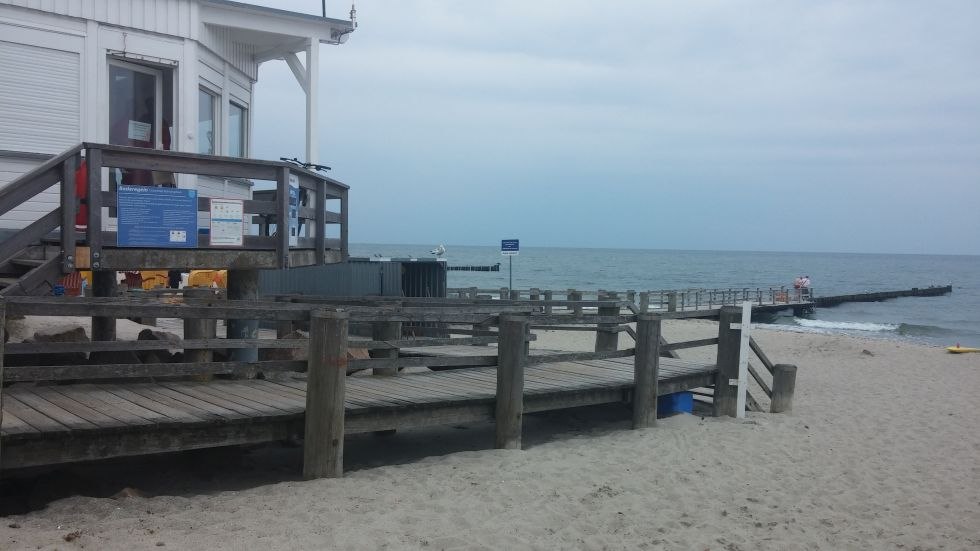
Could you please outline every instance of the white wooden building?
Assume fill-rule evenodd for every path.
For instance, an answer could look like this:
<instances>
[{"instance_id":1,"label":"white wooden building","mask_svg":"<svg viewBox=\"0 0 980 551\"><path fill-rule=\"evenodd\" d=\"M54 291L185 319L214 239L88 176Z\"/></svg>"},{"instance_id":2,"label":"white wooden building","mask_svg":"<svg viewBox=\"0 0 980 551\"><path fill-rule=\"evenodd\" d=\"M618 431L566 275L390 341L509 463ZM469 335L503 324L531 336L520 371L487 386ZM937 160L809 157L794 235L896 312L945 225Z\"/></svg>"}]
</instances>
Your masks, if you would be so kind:
<instances>
[{"instance_id":1,"label":"white wooden building","mask_svg":"<svg viewBox=\"0 0 980 551\"><path fill-rule=\"evenodd\" d=\"M269 60L285 59L306 95L306 157L311 162L317 161L317 100L320 44L342 44L356 27L353 21L326 18L223 0L0 0L0 188L58 152L84 141L233 156L250 156L254 88L260 64ZM58 205L56 187L0 217L0 230L20 229ZM250 182L179 175L179 187L196 187L203 196L248 198Z\"/></svg>"}]
</instances>

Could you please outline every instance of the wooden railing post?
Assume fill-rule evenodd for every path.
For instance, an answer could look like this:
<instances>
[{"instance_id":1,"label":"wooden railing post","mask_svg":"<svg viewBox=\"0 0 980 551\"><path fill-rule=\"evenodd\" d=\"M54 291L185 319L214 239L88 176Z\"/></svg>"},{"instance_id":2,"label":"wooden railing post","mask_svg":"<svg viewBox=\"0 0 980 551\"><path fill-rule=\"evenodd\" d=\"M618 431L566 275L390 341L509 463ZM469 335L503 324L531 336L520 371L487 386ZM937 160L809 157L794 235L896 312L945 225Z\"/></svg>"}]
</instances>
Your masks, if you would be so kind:
<instances>
[{"instance_id":1,"label":"wooden railing post","mask_svg":"<svg viewBox=\"0 0 980 551\"><path fill-rule=\"evenodd\" d=\"M522 431L524 372L527 361L527 343L528 317L504 314L500 316L499 331L495 416L496 424L495 447L499 449L521 449Z\"/></svg>"},{"instance_id":2,"label":"wooden railing post","mask_svg":"<svg viewBox=\"0 0 980 551\"><path fill-rule=\"evenodd\" d=\"M529 301L540 301L540 289L536 288L531 288L529 291ZM538 311L538 308L532 304L533 311Z\"/></svg>"},{"instance_id":3,"label":"wooden railing post","mask_svg":"<svg viewBox=\"0 0 980 551\"><path fill-rule=\"evenodd\" d=\"M402 322L380 321L372 322L372 340L385 341L394 341L400 339L402 334ZM369 353L372 358L390 358L397 359L399 355L399 348L387 348L372 350ZM397 375L398 371L397 367L389 368L376 368L372 370L372 375L390 376Z\"/></svg>"},{"instance_id":4,"label":"wooden railing post","mask_svg":"<svg viewBox=\"0 0 980 551\"><path fill-rule=\"evenodd\" d=\"M510 300L515 301L519 301L520 297L521 291L517 289L511 289L509 292L509 296Z\"/></svg>"},{"instance_id":5,"label":"wooden railing post","mask_svg":"<svg viewBox=\"0 0 980 551\"><path fill-rule=\"evenodd\" d=\"M76 197L76 185L75 174L79 161L79 156L75 154L67 158L62 165L60 243L61 241L61 265L62 273L66 274L74 272L76 248L75 217L77 212Z\"/></svg>"},{"instance_id":6,"label":"wooden railing post","mask_svg":"<svg viewBox=\"0 0 980 551\"><path fill-rule=\"evenodd\" d=\"M316 252L315 253L315 260L317 265L322 265L326 263L326 207L327 203L326 196L326 181L317 177L315 181L316 185L316 195L314 199L315 217L315 231L314 235Z\"/></svg>"},{"instance_id":7,"label":"wooden railing post","mask_svg":"<svg viewBox=\"0 0 980 551\"><path fill-rule=\"evenodd\" d=\"M597 328L594 352L615 351L618 349L619 336L619 323L599 323ZM605 317L618 317L620 312L619 304L608 306L599 306L597 315ZM607 292L598 296L599 300L618 301L618 294L615 292Z\"/></svg>"},{"instance_id":8,"label":"wooden railing post","mask_svg":"<svg viewBox=\"0 0 980 551\"><path fill-rule=\"evenodd\" d=\"M292 320L280 320L276 322L276 328L277 338L280 339L285 338L295 330L295 326ZM281 296L276 298L276 302L290 303L292 301L287 297L283 297Z\"/></svg>"},{"instance_id":9,"label":"wooden railing post","mask_svg":"<svg viewBox=\"0 0 980 551\"><path fill-rule=\"evenodd\" d=\"M5 329L5 303L1 297L0 300L0 426L2 426L3 420L3 387L4 355L4 341L6 340ZM0 440L0 467L2 467L2 440Z\"/></svg>"},{"instance_id":10,"label":"wooden railing post","mask_svg":"<svg viewBox=\"0 0 980 551\"><path fill-rule=\"evenodd\" d=\"M545 290L543 293L544 301L549 302L553 300L553 291L549 290ZM553 315L553 306L549 304L544 307L543 311L545 315Z\"/></svg>"},{"instance_id":11,"label":"wooden railing post","mask_svg":"<svg viewBox=\"0 0 980 551\"><path fill-rule=\"evenodd\" d=\"M92 292L94 297L114 297L117 292L117 272L113 271L93 270L93 287ZM91 339L94 341L112 341L116 340L116 319L111 317L97 316L93 316L91 323Z\"/></svg>"},{"instance_id":12,"label":"wooden railing post","mask_svg":"<svg viewBox=\"0 0 980 551\"><path fill-rule=\"evenodd\" d=\"M650 295L649 291L639 292L639 309L641 313L649 312L650 300Z\"/></svg>"},{"instance_id":13,"label":"wooden railing post","mask_svg":"<svg viewBox=\"0 0 980 551\"><path fill-rule=\"evenodd\" d=\"M795 390L795 386L797 366L789 364L776 364L773 369L773 381L770 413L779 413L791 411L793 406L793 398Z\"/></svg>"},{"instance_id":14,"label":"wooden railing post","mask_svg":"<svg viewBox=\"0 0 980 551\"><path fill-rule=\"evenodd\" d=\"M720 309L717 360L717 373L714 388L713 411L715 416L725 415L736 418L737 408L737 386L730 382L738 380L738 369L741 331L730 326L741 321L741 309L737 307L724 306Z\"/></svg>"},{"instance_id":15,"label":"wooden railing post","mask_svg":"<svg viewBox=\"0 0 980 551\"><path fill-rule=\"evenodd\" d=\"M347 349L349 314L338 311L319 310L311 313L308 364L308 380L306 401L303 477L307 479L341 477L343 473L344 425L344 407L346 372L348 364Z\"/></svg>"},{"instance_id":16,"label":"wooden railing post","mask_svg":"<svg viewBox=\"0 0 980 551\"><path fill-rule=\"evenodd\" d=\"M289 236L290 228L289 182L290 170L288 167L282 167L278 169L277 180L276 207L276 212L277 231L276 235L277 265L281 268L289 268L290 234Z\"/></svg>"},{"instance_id":17,"label":"wooden railing post","mask_svg":"<svg viewBox=\"0 0 980 551\"><path fill-rule=\"evenodd\" d=\"M508 300L509 298L509 289L506 287L501 287L499 290L499 299L502 300Z\"/></svg>"},{"instance_id":18,"label":"wooden railing post","mask_svg":"<svg viewBox=\"0 0 980 551\"><path fill-rule=\"evenodd\" d=\"M669 292L668 295L668 312L676 312L678 304L677 296L677 292Z\"/></svg>"},{"instance_id":19,"label":"wooden railing post","mask_svg":"<svg viewBox=\"0 0 980 551\"><path fill-rule=\"evenodd\" d=\"M227 275L227 294L228 300L239 300L254 301L258 299L258 282L259 276L257 270L243 270L229 269ZM228 319L226 323L226 337L230 339L258 339L258 320ZM244 362L253 362L258 360L258 348L236 348L229 351L229 357L231 361Z\"/></svg>"},{"instance_id":20,"label":"wooden railing post","mask_svg":"<svg viewBox=\"0 0 980 551\"><path fill-rule=\"evenodd\" d=\"M658 315L649 313L639 313L637 317L635 356L634 361L633 422L633 429L651 427L656 425L660 349L661 339L661 320Z\"/></svg>"},{"instance_id":21,"label":"wooden railing post","mask_svg":"<svg viewBox=\"0 0 980 551\"><path fill-rule=\"evenodd\" d=\"M184 318L183 323L184 340L216 338L216 319L200 319ZM189 363L208 362L212 361L213 353L208 349L184 349L184 361ZM209 288L184 288L183 295L185 299L207 299L214 296L214 292Z\"/></svg>"},{"instance_id":22,"label":"wooden railing post","mask_svg":"<svg viewBox=\"0 0 980 551\"><path fill-rule=\"evenodd\" d=\"M569 289L567 293L567 301L571 301L574 302L582 300L582 292L574 289ZM578 305L573 305L571 308L575 317L580 317L583 315L583 311L582 306Z\"/></svg>"},{"instance_id":23,"label":"wooden railing post","mask_svg":"<svg viewBox=\"0 0 980 551\"><path fill-rule=\"evenodd\" d=\"M88 169L88 190L87 194L88 214L88 223L86 233L86 242L90 250L90 265L92 270L101 270L102 264L102 162L102 150L95 148L89 148L86 152L86 161Z\"/></svg>"},{"instance_id":24,"label":"wooden railing post","mask_svg":"<svg viewBox=\"0 0 980 551\"><path fill-rule=\"evenodd\" d=\"M634 290L627 290L626 293L626 300L631 303L636 303L636 291Z\"/></svg>"}]
</instances>

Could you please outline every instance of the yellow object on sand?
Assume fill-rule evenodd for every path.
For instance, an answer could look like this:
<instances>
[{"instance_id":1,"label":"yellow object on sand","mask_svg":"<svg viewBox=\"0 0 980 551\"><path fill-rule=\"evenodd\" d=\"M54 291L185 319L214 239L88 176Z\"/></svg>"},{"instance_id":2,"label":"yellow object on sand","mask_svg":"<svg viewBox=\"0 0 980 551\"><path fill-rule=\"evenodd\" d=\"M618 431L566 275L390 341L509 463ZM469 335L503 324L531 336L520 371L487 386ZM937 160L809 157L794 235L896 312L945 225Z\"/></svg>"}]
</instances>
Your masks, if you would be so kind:
<instances>
[{"instance_id":1,"label":"yellow object on sand","mask_svg":"<svg viewBox=\"0 0 980 551\"><path fill-rule=\"evenodd\" d=\"M958 346L951 346L946 348L947 351L951 353L971 353L980 352L980 348L962 347Z\"/></svg>"},{"instance_id":2,"label":"yellow object on sand","mask_svg":"<svg viewBox=\"0 0 980 551\"><path fill-rule=\"evenodd\" d=\"M227 270L194 270L190 272L187 285L191 287L211 287L226 288L227 274Z\"/></svg>"},{"instance_id":3,"label":"yellow object on sand","mask_svg":"<svg viewBox=\"0 0 980 551\"><path fill-rule=\"evenodd\" d=\"M166 288L168 284L168 272L165 270L141 270L142 286L143 290L148 290L160 287Z\"/></svg>"}]
</instances>

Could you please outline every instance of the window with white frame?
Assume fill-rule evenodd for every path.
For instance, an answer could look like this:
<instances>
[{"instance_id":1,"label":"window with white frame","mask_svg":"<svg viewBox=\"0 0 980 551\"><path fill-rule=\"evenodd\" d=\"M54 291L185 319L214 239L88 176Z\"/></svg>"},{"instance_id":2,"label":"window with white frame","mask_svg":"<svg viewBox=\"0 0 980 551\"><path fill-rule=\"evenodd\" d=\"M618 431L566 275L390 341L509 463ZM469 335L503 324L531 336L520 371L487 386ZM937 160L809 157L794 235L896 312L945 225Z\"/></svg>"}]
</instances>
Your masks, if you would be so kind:
<instances>
[{"instance_id":1,"label":"window with white frame","mask_svg":"<svg viewBox=\"0 0 980 551\"><path fill-rule=\"evenodd\" d=\"M229 105L228 132L228 155L235 157L245 157L247 150L247 108L232 102Z\"/></svg>"},{"instance_id":2,"label":"window with white frame","mask_svg":"<svg viewBox=\"0 0 980 551\"><path fill-rule=\"evenodd\" d=\"M199 88L198 143L198 152L202 154L208 154L212 155L217 153L217 128L216 124L218 99L217 95L203 88Z\"/></svg>"}]
</instances>

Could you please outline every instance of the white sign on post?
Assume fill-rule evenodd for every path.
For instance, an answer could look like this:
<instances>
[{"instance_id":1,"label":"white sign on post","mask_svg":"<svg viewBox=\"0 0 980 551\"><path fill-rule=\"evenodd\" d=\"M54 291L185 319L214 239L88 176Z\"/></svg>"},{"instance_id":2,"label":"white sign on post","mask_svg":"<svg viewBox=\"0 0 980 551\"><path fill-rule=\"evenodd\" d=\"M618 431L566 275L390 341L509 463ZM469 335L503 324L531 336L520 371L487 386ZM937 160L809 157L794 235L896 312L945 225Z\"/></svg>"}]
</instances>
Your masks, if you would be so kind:
<instances>
[{"instance_id":1,"label":"white sign on post","mask_svg":"<svg viewBox=\"0 0 980 551\"><path fill-rule=\"evenodd\" d=\"M752 307L752 303L749 300L742 303L742 314L740 326L741 334L739 353L738 376L737 382L736 415L737 418L745 418L747 388L748 384L748 360L750 349L750 334Z\"/></svg>"},{"instance_id":2,"label":"white sign on post","mask_svg":"<svg viewBox=\"0 0 980 551\"><path fill-rule=\"evenodd\" d=\"M240 247L244 245L243 239L244 229L244 213L243 200L211 198L210 205L211 224L210 229L210 244L220 246L233 246Z\"/></svg>"}]
</instances>

